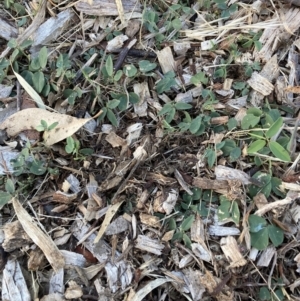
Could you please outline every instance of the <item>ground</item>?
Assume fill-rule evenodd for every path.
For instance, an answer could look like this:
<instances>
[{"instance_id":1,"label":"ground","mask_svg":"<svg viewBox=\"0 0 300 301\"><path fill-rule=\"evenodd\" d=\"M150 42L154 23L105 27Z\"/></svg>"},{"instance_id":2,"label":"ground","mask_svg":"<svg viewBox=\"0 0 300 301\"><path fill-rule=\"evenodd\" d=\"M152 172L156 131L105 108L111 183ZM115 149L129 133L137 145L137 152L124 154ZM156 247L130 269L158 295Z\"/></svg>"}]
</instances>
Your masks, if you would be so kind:
<instances>
[{"instance_id":1,"label":"ground","mask_svg":"<svg viewBox=\"0 0 300 301\"><path fill-rule=\"evenodd\" d=\"M247 1L203 0L196 2L182 0L141 2L133 0L128 1L82 0L77 1L41 0L7 0L0 2L0 142L1 268L1 300L130 300L300 300L299 285L299 171L299 48L300 9L298 1Z\"/></svg>"}]
</instances>

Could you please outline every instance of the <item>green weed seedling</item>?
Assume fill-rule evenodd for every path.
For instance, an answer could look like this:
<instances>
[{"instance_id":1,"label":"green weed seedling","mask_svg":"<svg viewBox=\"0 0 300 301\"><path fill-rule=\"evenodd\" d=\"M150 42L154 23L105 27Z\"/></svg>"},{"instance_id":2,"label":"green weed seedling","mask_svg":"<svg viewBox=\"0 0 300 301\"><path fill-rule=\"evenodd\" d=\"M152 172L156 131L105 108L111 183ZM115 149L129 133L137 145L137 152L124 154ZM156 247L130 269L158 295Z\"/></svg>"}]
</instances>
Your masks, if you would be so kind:
<instances>
[{"instance_id":1,"label":"green weed seedling","mask_svg":"<svg viewBox=\"0 0 300 301\"><path fill-rule=\"evenodd\" d=\"M48 126L47 122L45 120L41 120L40 126L39 124L36 128L36 130L40 132L45 131L49 131L55 128L58 124L58 122L55 122Z\"/></svg>"},{"instance_id":2,"label":"green weed seedling","mask_svg":"<svg viewBox=\"0 0 300 301\"><path fill-rule=\"evenodd\" d=\"M220 205L218 208L217 214L218 216L218 220L222 222L228 222L232 221L233 222L238 226L240 221L240 211L238 205L239 204L235 201L231 201L229 200L224 196L220 196Z\"/></svg>"},{"instance_id":3,"label":"green weed seedling","mask_svg":"<svg viewBox=\"0 0 300 301\"><path fill-rule=\"evenodd\" d=\"M15 186L13 181L9 178L7 178L6 181L4 188L5 188L5 191L0 191L0 207L4 206L7 203L12 199L15 193Z\"/></svg>"},{"instance_id":4,"label":"green weed seedling","mask_svg":"<svg viewBox=\"0 0 300 301\"><path fill-rule=\"evenodd\" d=\"M203 191L198 188L192 188L192 196L185 192L182 196L182 202L176 206L176 211L179 211L183 217L180 221L178 226L175 218L170 218L168 224L170 230L176 230L173 236L172 241L183 241L185 245L189 248L191 248L191 241L187 232L189 231L193 222L195 218L195 214L199 214L201 216L207 217L209 213L209 210L207 206L207 202L215 201L215 197L212 195L211 191Z\"/></svg>"},{"instance_id":5,"label":"green weed seedling","mask_svg":"<svg viewBox=\"0 0 300 301\"><path fill-rule=\"evenodd\" d=\"M281 288L280 287L276 289L276 287L284 284L282 280L283 279L279 279L276 281L275 282L272 278L272 287L273 289L271 290L267 287L262 287L260 288L258 296L259 296L259 300L264 301L281 301L285 300L285 296Z\"/></svg>"},{"instance_id":6,"label":"green weed seedling","mask_svg":"<svg viewBox=\"0 0 300 301\"><path fill-rule=\"evenodd\" d=\"M272 243L276 247L282 244L284 237L284 235L283 230L276 226L271 224L268 224L266 220L263 218L259 216L255 215L250 215L248 220L249 224L249 228L251 239L251 246L259 250L265 250L269 243L269 239Z\"/></svg>"},{"instance_id":7,"label":"green weed seedling","mask_svg":"<svg viewBox=\"0 0 300 301\"><path fill-rule=\"evenodd\" d=\"M261 155L269 160L280 160L284 162L290 162L291 160L288 150L290 141L285 136L282 131L283 123L283 119L277 109L268 110L264 112L257 108L251 108L247 110L247 115L242 119L241 126L242 130L250 130L248 131L251 138L251 142L248 147L247 152L250 155L257 156ZM274 157L270 156L271 153ZM252 131L249 129L254 129ZM260 123L260 127L258 126Z\"/></svg>"}]
</instances>

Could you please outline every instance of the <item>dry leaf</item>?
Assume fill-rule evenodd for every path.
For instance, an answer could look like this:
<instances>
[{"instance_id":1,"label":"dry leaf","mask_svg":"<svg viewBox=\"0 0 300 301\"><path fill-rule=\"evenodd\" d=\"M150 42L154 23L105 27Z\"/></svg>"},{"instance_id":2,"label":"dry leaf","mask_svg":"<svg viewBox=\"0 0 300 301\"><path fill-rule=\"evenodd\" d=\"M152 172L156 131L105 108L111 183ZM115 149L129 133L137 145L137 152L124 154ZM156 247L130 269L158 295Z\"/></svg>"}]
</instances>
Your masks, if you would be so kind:
<instances>
[{"instance_id":1,"label":"dry leaf","mask_svg":"<svg viewBox=\"0 0 300 301\"><path fill-rule=\"evenodd\" d=\"M25 130L31 129L35 129L41 122L41 120L45 120L49 127L52 123L58 122L58 125L53 129L49 131L44 131L44 138L45 144L49 146L54 144L65 139L73 134L78 130L86 123L92 119L80 119L67 115L57 113L53 113L42 109L36 108L32 108L17 112L6 119L0 126L0 130L7 129L7 134L10 136L14 136L21 132ZM95 117L99 116L97 114Z\"/></svg>"}]
</instances>

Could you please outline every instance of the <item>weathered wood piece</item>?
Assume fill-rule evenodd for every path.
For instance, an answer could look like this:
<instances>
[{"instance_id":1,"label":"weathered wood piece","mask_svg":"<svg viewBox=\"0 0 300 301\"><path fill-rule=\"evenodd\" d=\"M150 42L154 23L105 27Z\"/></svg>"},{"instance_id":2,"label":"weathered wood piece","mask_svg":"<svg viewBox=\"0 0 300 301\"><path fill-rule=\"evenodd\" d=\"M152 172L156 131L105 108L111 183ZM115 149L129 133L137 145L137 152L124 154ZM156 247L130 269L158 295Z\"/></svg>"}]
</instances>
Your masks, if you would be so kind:
<instances>
[{"instance_id":1,"label":"weathered wood piece","mask_svg":"<svg viewBox=\"0 0 300 301\"><path fill-rule=\"evenodd\" d=\"M247 262L243 257L240 251L236 239L231 236L226 236L228 237L223 237L220 242L220 246L230 264L228 268L234 268L243 266L248 263Z\"/></svg>"},{"instance_id":2,"label":"weathered wood piece","mask_svg":"<svg viewBox=\"0 0 300 301\"><path fill-rule=\"evenodd\" d=\"M116 3L115 1L103 0L93 0L91 5L87 1L81 0L82 1L78 1L75 5L76 9L80 12L82 12L88 15L101 16L118 16L119 14L118 8ZM123 9L123 13L131 12L141 12L141 6L138 1L134 0L123 0L122 3Z\"/></svg>"},{"instance_id":3,"label":"weathered wood piece","mask_svg":"<svg viewBox=\"0 0 300 301\"><path fill-rule=\"evenodd\" d=\"M1 18L0 19L0 37L8 41L12 39L12 38L16 38L18 34L18 30L14 27Z\"/></svg>"},{"instance_id":4,"label":"weathered wood piece","mask_svg":"<svg viewBox=\"0 0 300 301\"><path fill-rule=\"evenodd\" d=\"M31 52L35 52L35 49L39 47L40 46L48 44L57 39L66 29L69 25L72 20L75 16L74 12L70 9L66 9L68 10L65 10L60 13L55 17L50 18L45 22L37 29L33 35L33 43L31 48Z\"/></svg>"}]
</instances>

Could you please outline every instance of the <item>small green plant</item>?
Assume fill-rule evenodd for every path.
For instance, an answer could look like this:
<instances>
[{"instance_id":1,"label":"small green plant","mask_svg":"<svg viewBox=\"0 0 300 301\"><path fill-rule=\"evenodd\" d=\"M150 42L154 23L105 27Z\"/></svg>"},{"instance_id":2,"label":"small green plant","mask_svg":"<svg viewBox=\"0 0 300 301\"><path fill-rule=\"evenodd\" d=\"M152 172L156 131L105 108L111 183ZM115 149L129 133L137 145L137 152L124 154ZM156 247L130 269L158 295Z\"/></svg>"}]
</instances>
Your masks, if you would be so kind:
<instances>
[{"instance_id":1,"label":"small green plant","mask_svg":"<svg viewBox=\"0 0 300 301\"><path fill-rule=\"evenodd\" d=\"M6 182L4 187L5 191L0 191L0 205L1 207L7 203L11 200L15 193L15 186L13 181L9 178L8 179L7 177Z\"/></svg>"},{"instance_id":2,"label":"small green plant","mask_svg":"<svg viewBox=\"0 0 300 301\"><path fill-rule=\"evenodd\" d=\"M242 45L242 47L248 49L252 47L252 46L256 46L255 47L258 51L261 50L262 46L261 42L259 40L262 34L262 30L258 31L257 33L250 31L248 35L243 35L238 39L239 41Z\"/></svg>"},{"instance_id":3,"label":"small green plant","mask_svg":"<svg viewBox=\"0 0 300 301\"><path fill-rule=\"evenodd\" d=\"M69 154L75 154L77 155L79 151L80 147L80 142L76 139L74 139L74 138L70 136L71 137L67 137L66 141L67 143L65 147L66 152Z\"/></svg>"},{"instance_id":4,"label":"small green plant","mask_svg":"<svg viewBox=\"0 0 300 301\"><path fill-rule=\"evenodd\" d=\"M251 108L247 111L247 115L242 119L241 126L242 130L247 130L256 128L258 131L250 131L249 134L252 138L252 141L249 145L247 151L249 155L255 155L263 151L264 156L270 153L276 158L284 162L290 162L291 160L288 150L290 141L283 139L279 140L283 124L283 119L280 114L278 110L274 109L264 112L257 108ZM261 128L255 127L261 122ZM268 160L272 160L272 156L268 156ZM281 143L286 140L285 144ZM280 138L284 138L283 134Z\"/></svg>"},{"instance_id":5,"label":"small green plant","mask_svg":"<svg viewBox=\"0 0 300 301\"><path fill-rule=\"evenodd\" d=\"M252 63L245 63L244 66L244 70L245 76L250 77L251 77L252 73L255 71L260 71L261 69L260 63L257 61L256 61Z\"/></svg>"},{"instance_id":6,"label":"small green plant","mask_svg":"<svg viewBox=\"0 0 300 301\"><path fill-rule=\"evenodd\" d=\"M199 85L201 83L206 85L208 83L208 79L205 74L204 72L198 72L198 73L193 76L192 75L191 82L195 85Z\"/></svg>"},{"instance_id":7,"label":"small green plant","mask_svg":"<svg viewBox=\"0 0 300 301\"><path fill-rule=\"evenodd\" d=\"M171 87L176 86L177 84L175 78L175 73L172 71L168 71L170 72L165 73L163 78L161 80L160 79L156 85L156 89L158 94L161 94L165 92L170 91Z\"/></svg>"},{"instance_id":8,"label":"small green plant","mask_svg":"<svg viewBox=\"0 0 300 301\"><path fill-rule=\"evenodd\" d=\"M272 242L275 247L279 246L283 242L284 236L283 230L276 226L271 224L268 224L266 220L263 218L259 216L255 215L250 215L248 220L249 224L249 228L251 239L251 245L255 248L259 250L263 250L266 249L269 243L269 239Z\"/></svg>"},{"instance_id":9,"label":"small green plant","mask_svg":"<svg viewBox=\"0 0 300 301\"><path fill-rule=\"evenodd\" d=\"M67 137L66 141L67 143L65 147L65 151L69 154L70 154L74 155L74 160L80 160L85 158L85 156L88 156L92 154L93 153L93 149L89 148L80 148L80 142L76 139L70 136L71 137Z\"/></svg>"},{"instance_id":10,"label":"small green plant","mask_svg":"<svg viewBox=\"0 0 300 301\"><path fill-rule=\"evenodd\" d=\"M217 212L219 221L224 222L228 222L232 221L233 222L238 226L240 221L240 212L239 207L237 201L232 201L228 200L225 196L220 196L220 205Z\"/></svg>"},{"instance_id":11,"label":"small green plant","mask_svg":"<svg viewBox=\"0 0 300 301\"><path fill-rule=\"evenodd\" d=\"M41 120L40 126L39 124L36 128L36 130L40 132L45 131L49 131L55 128L58 124L58 122L55 122L48 126L47 122L45 120Z\"/></svg>"},{"instance_id":12,"label":"small green plant","mask_svg":"<svg viewBox=\"0 0 300 301\"><path fill-rule=\"evenodd\" d=\"M177 110L178 111L182 111L187 110L192 108L192 105L188 104L189 103L177 102L170 102L165 104L158 114L160 116L164 115L166 122L169 123L174 119ZM187 118L187 115L186 116Z\"/></svg>"},{"instance_id":13,"label":"small green plant","mask_svg":"<svg viewBox=\"0 0 300 301\"><path fill-rule=\"evenodd\" d=\"M47 170L47 164L45 160L39 159L39 149L35 149L31 147L29 141L27 141L25 146L22 150L18 157L15 159L11 160L11 163L14 169L14 176L18 176L22 174L27 174L27 173L35 175L44 175Z\"/></svg>"},{"instance_id":14,"label":"small green plant","mask_svg":"<svg viewBox=\"0 0 300 301\"><path fill-rule=\"evenodd\" d=\"M189 248L191 248L191 241L188 233L195 218L195 214L199 214L201 216L207 217L209 213L209 208L208 204L217 200L216 196L209 190L202 190L198 188L192 188L191 190L193 194L191 195L185 192L182 196L182 202L176 206L176 211L180 211L184 219L180 218L179 226L176 223L176 218L169 218L168 226L170 230L176 230L171 241L183 241L185 245Z\"/></svg>"},{"instance_id":15,"label":"small green plant","mask_svg":"<svg viewBox=\"0 0 300 301\"><path fill-rule=\"evenodd\" d=\"M221 13L221 18L227 19L231 16L230 15L237 11L238 7L237 3L235 3L229 6L227 5L227 1L225 0L213 0L213 3L214 1L219 9L220 9Z\"/></svg>"},{"instance_id":16,"label":"small green plant","mask_svg":"<svg viewBox=\"0 0 300 301\"><path fill-rule=\"evenodd\" d=\"M269 290L268 287L261 287L259 291L259 300L264 301L281 301L285 300L285 297L283 292L281 288L280 287L276 289L277 286L280 286L284 284L282 280L280 279L279 279L276 281L275 282L272 278L272 287L274 287L273 290Z\"/></svg>"}]
</instances>

